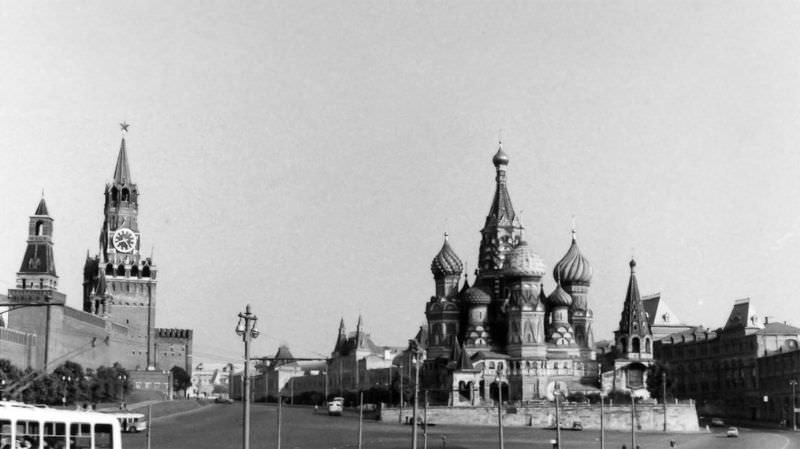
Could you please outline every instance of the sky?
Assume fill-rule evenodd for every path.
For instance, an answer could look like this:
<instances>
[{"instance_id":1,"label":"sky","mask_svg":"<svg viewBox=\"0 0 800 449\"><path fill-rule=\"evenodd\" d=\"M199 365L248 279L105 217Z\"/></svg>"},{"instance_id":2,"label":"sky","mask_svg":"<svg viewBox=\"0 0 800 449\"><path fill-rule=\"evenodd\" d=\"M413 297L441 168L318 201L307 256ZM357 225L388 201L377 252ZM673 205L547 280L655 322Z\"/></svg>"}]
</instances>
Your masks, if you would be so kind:
<instances>
[{"instance_id":1,"label":"sky","mask_svg":"<svg viewBox=\"0 0 800 449\"><path fill-rule=\"evenodd\" d=\"M722 327L735 299L750 297L759 314L800 326L800 302L793 297L800 260L800 82L800 3L793 1L614 1L386 2L157 2L67 1L54 3L2 2L0 18L0 292L12 287L24 252L28 220L43 193L55 222L55 257L61 287L69 305L80 309L85 251L97 254L105 183L112 177L121 137L118 122L131 123L126 139L132 178L139 185L141 246L153 252L159 271L156 326L195 329L194 360L241 360L242 342L234 333L238 313L251 303L261 335L253 344L254 355L272 355L283 342L298 356L328 355L333 348L340 317L352 331L360 313L376 344L404 345L424 321L424 305L435 291L429 264L441 247L444 231L471 274L476 265L480 234L494 191L493 157L500 138L509 157L508 188L515 209L521 213L528 241L550 270L568 249L573 215L580 249L595 269L588 303L595 313L595 339L609 339L618 327L633 255L642 294L659 292L677 317L688 324ZM544 287L555 288L550 273Z\"/></svg>"}]
</instances>

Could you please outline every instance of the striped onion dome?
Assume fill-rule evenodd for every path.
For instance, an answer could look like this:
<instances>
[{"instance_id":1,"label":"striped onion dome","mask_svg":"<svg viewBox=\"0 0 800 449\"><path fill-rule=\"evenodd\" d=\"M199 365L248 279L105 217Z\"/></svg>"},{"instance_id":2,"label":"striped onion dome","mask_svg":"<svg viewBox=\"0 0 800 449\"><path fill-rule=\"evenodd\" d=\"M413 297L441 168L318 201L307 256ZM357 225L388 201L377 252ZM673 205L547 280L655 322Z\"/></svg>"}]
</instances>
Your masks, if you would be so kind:
<instances>
[{"instance_id":1,"label":"striped onion dome","mask_svg":"<svg viewBox=\"0 0 800 449\"><path fill-rule=\"evenodd\" d=\"M548 304L552 307L569 307L572 303L572 297L559 285L557 285L556 289L548 296L547 300Z\"/></svg>"},{"instance_id":2,"label":"striped onion dome","mask_svg":"<svg viewBox=\"0 0 800 449\"><path fill-rule=\"evenodd\" d=\"M545 273L545 267L542 260L525 241L521 241L518 245L509 252L505 259L503 267L504 272L510 275L525 276L543 276Z\"/></svg>"},{"instance_id":3,"label":"striped onion dome","mask_svg":"<svg viewBox=\"0 0 800 449\"><path fill-rule=\"evenodd\" d=\"M574 234L570 248L560 261L554 267L553 275L561 284L590 284L593 274L593 270L587 259L583 256L578 248Z\"/></svg>"},{"instance_id":4,"label":"striped onion dome","mask_svg":"<svg viewBox=\"0 0 800 449\"><path fill-rule=\"evenodd\" d=\"M463 264L449 244L446 233L445 233L443 246L439 252L433 259L431 263L431 270L435 278L439 278L445 276L460 275L463 270Z\"/></svg>"}]
</instances>

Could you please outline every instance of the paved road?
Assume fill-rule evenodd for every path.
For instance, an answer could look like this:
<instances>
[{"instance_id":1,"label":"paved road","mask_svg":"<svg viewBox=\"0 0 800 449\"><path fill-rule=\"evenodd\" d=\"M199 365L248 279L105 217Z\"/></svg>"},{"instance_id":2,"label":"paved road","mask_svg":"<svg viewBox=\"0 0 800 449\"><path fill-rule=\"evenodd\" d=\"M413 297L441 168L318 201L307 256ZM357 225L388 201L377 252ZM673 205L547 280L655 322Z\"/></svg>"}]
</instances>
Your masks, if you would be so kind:
<instances>
[{"instance_id":1,"label":"paved road","mask_svg":"<svg viewBox=\"0 0 800 449\"><path fill-rule=\"evenodd\" d=\"M153 449L204 449L241 448L242 405L238 403L233 405L215 404L195 412L156 420L153 424L151 441ZM358 419L356 415L346 415L342 417L330 417L323 413L316 414L310 408L283 408L282 449L340 449L357 447L358 435ZM639 434L637 442L642 449L669 448L669 439L675 439L678 449L800 449L798 434L777 431L742 429L740 438L726 438L721 428L710 434ZM429 429L428 448L433 449L442 448L442 436L446 437L446 449L493 449L498 447L497 428L478 426L434 426ZM411 427L365 420L363 431L363 448L398 449L410 449ZM276 432L277 410L273 405L253 404L251 418L252 434L251 449L276 449ZM524 428L505 428L504 432L506 449L552 449L549 440L554 437L554 431ZM600 448L598 431L563 431L562 449L581 449ZM630 434L623 432L607 432L606 449L620 449L624 443L630 449ZM147 449L146 436L142 434L124 434L123 449ZM419 449L423 448L423 438L420 431Z\"/></svg>"}]
</instances>

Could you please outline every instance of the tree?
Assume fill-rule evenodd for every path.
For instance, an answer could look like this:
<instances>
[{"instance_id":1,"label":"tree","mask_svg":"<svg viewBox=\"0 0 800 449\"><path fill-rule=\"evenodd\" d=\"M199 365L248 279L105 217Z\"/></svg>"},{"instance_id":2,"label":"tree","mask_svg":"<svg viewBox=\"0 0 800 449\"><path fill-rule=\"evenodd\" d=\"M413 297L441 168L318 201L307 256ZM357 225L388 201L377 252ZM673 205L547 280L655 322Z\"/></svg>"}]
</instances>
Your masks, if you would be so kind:
<instances>
[{"instance_id":1,"label":"tree","mask_svg":"<svg viewBox=\"0 0 800 449\"><path fill-rule=\"evenodd\" d=\"M664 398L664 383L666 383L666 389L667 397L673 396L672 392L675 384L675 377L672 372L671 367L668 363L657 361L647 368L646 383L646 387L651 397L663 402Z\"/></svg>"},{"instance_id":2,"label":"tree","mask_svg":"<svg viewBox=\"0 0 800 449\"><path fill-rule=\"evenodd\" d=\"M176 365L171 368L173 388L174 391L184 391L192 385L191 378L184 368Z\"/></svg>"}]
</instances>

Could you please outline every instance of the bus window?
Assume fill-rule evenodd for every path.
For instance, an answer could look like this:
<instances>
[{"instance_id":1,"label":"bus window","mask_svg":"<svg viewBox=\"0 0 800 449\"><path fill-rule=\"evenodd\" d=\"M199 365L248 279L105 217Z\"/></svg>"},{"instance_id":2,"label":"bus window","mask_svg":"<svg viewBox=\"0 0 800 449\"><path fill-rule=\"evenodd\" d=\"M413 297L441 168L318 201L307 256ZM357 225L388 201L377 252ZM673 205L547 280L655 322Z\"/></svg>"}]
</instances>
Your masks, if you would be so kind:
<instances>
[{"instance_id":1,"label":"bus window","mask_svg":"<svg viewBox=\"0 0 800 449\"><path fill-rule=\"evenodd\" d=\"M11 432L11 424L10 420L0 420L0 449L12 449L11 440L12 437Z\"/></svg>"},{"instance_id":2,"label":"bus window","mask_svg":"<svg viewBox=\"0 0 800 449\"><path fill-rule=\"evenodd\" d=\"M18 421L16 426L17 430L16 435L17 443L22 447L29 446L27 447L38 448L39 446L39 423L35 421ZM25 441L29 442L30 446L26 445Z\"/></svg>"},{"instance_id":3,"label":"bus window","mask_svg":"<svg viewBox=\"0 0 800 449\"><path fill-rule=\"evenodd\" d=\"M44 422L44 435L45 447L49 449L50 448L61 449L66 447L66 424L58 422Z\"/></svg>"},{"instance_id":4,"label":"bus window","mask_svg":"<svg viewBox=\"0 0 800 449\"><path fill-rule=\"evenodd\" d=\"M96 424L94 427L94 431L95 449L113 449L113 427L109 424Z\"/></svg>"},{"instance_id":5,"label":"bus window","mask_svg":"<svg viewBox=\"0 0 800 449\"><path fill-rule=\"evenodd\" d=\"M91 425L83 423L74 423L70 425L70 449L91 449Z\"/></svg>"}]
</instances>

